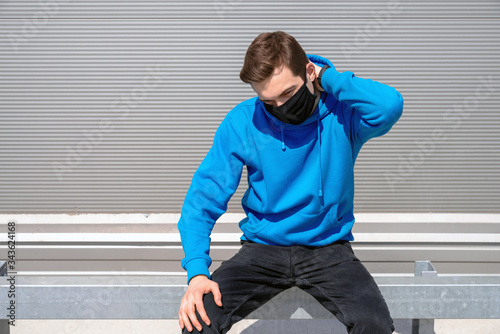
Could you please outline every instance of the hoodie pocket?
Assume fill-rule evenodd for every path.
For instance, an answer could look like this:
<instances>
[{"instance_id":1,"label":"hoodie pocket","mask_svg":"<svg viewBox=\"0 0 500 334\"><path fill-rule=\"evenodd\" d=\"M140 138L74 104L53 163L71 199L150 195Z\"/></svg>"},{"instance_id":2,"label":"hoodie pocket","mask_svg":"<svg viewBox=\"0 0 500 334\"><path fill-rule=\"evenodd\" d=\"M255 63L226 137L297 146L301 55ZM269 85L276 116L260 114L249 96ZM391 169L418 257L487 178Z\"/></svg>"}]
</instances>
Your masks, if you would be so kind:
<instances>
[{"instance_id":1,"label":"hoodie pocket","mask_svg":"<svg viewBox=\"0 0 500 334\"><path fill-rule=\"evenodd\" d=\"M243 232L246 237L251 240L254 238L264 229L270 224L270 221L266 219L259 220L255 219L250 220L247 216L247 218L241 222L240 223L240 228Z\"/></svg>"},{"instance_id":2,"label":"hoodie pocket","mask_svg":"<svg viewBox=\"0 0 500 334\"><path fill-rule=\"evenodd\" d=\"M256 239L266 243L285 246L294 244L313 245L319 242L328 236L331 229L328 218L329 212L327 208L315 213L295 212L290 214L285 217L270 217L258 230L254 235Z\"/></svg>"},{"instance_id":3,"label":"hoodie pocket","mask_svg":"<svg viewBox=\"0 0 500 334\"><path fill-rule=\"evenodd\" d=\"M328 218L329 227L333 229L335 231L339 229L340 229L341 225L342 217L338 217L338 205L333 205L329 211L328 215L327 219Z\"/></svg>"}]
</instances>

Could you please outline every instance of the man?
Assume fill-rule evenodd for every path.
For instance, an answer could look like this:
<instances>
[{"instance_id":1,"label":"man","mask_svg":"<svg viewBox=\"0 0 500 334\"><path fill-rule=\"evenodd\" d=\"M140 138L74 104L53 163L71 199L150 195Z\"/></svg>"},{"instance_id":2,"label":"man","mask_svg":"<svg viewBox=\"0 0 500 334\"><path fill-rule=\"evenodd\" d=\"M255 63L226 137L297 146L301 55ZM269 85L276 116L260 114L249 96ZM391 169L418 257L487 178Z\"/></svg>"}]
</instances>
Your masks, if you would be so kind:
<instances>
[{"instance_id":1,"label":"man","mask_svg":"<svg viewBox=\"0 0 500 334\"><path fill-rule=\"evenodd\" d=\"M184 332L226 333L232 325L285 289L296 286L311 294L344 324L350 333L392 333L394 329L386 304L372 277L354 255L349 242L353 240L354 163L362 145L371 138L385 134L401 116L404 100L395 89L372 80L357 78L350 72L338 73L329 60L315 55L307 55L293 37L281 31L260 34L248 48L240 75L241 80L250 84L258 96L241 103L228 113L215 134L213 145L194 176L186 197L178 225L185 254L182 265L187 271L189 284L179 310L179 323ZM225 212L229 200L238 187L243 165L248 170L248 188L241 202L247 217L240 222L242 247L239 252L210 275L209 236L216 220Z\"/></svg>"}]
</instances>

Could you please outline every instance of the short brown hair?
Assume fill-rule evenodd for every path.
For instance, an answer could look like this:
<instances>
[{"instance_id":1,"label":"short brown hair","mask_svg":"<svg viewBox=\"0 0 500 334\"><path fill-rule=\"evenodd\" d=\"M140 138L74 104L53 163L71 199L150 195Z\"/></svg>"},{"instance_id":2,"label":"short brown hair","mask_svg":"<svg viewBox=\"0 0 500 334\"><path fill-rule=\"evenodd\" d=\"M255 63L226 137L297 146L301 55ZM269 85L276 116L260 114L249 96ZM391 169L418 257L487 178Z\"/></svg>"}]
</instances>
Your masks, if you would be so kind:
<instances>
[{"instance_id":1,"label":"short brown hair","mask_svg":"<svg viewBox=\"0 0 500 334\"><path fill-rule=\"evenodd\" d=\"M277 31L260 34L251 44L247 50L243 66L240 72L240 78L244 83L262 82L273 74L275 70L285 66L289 68L295 76L300 76L305 79L305 67L309 61L305 52L294 37L282 31Z\"/></svg>"}]
</instances>

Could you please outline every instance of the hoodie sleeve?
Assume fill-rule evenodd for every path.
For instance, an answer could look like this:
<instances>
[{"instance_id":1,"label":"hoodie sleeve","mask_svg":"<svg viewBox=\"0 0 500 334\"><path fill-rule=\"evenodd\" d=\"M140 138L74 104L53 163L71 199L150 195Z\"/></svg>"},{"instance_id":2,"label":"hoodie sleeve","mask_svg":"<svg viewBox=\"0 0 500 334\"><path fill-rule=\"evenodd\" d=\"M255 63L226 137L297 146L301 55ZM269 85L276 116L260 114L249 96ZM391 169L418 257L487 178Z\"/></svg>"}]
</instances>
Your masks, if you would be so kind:
<instances>
[{"instance_id":1,"label":"hoodie sleeve","mask_svg":"<svg viewBox=\"0 0 500 334\"><path fill-rule=\"evenodd\" d=\"M236 152L241 142L236 130L226 118L221 124L216 132L212 147L193 176L191 185L186 195L178 225L185 257L181 262L182 267L188 272L188 282L194 276L202 274L210 278L208 267L212 264L209 254L210 242L210 235L216 221L227 209L227 203L238 187L242 172L243 163Z\"/></svg>"},{"instance_id":2,"label":"hoodie sleeve","mask_svg":"<svg viewBox=\"0 0 500 334\"><path fill-rule=\"evenodd\" d=\"M400 93L390 86L368 79L358 78L351 72L347 72L339 73L335 68L331 67L324 72L322 78L322 86L327 93L333 94L335 98L349 107L345 110L352 115L345 115L347 118L352 120L351 128L354 140L359 143L363 143L374 137L380 136L388 132L401 116L403 108L403 99Z\"/></svg>"}]
</instances>

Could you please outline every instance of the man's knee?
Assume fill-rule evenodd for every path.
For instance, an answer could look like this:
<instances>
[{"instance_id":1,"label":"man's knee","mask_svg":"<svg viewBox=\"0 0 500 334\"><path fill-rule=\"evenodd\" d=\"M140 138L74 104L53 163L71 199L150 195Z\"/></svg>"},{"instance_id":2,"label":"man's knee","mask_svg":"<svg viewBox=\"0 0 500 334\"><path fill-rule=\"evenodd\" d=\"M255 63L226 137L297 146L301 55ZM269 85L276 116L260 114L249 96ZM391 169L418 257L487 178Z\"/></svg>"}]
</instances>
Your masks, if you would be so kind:
<instances>
[{"instance_id":1,"label":"man's knee","mask_svg":"<svg viewBox=\"0 0 500 334\"><path fill-rule=\"evenodd\" d=\"M219 334L223 333L219 328L219 320L216 315L211 314L210 309L207 309L207 304L205 301L205 308L209 317L210 321L210 325L207 325L201 318L197 310L195 310L195 313L199 322L202 326L202 331L198 331L193 325L193 331L189 332L186 327L182 330L182 334Z\"/></svg>"},{"instance_id":2,"label":"man's knee","mask_svg":"<svg viewBox=\"0 0 500 334\"><path fill-rule=\"evenodd\" d=\"M221 321L223 321L224 315L221 308L215 303L213 293L208 293L203 296L203 302L206 313L210 320L210 325L208 326L201 318L197 309L195 311L198 321L202 326L202 332L198 331L194 326L192 332L189 332L185 327L182 331L182 334L221 334L226 332L221 328Z\"/></svg>"}]
</instances>

